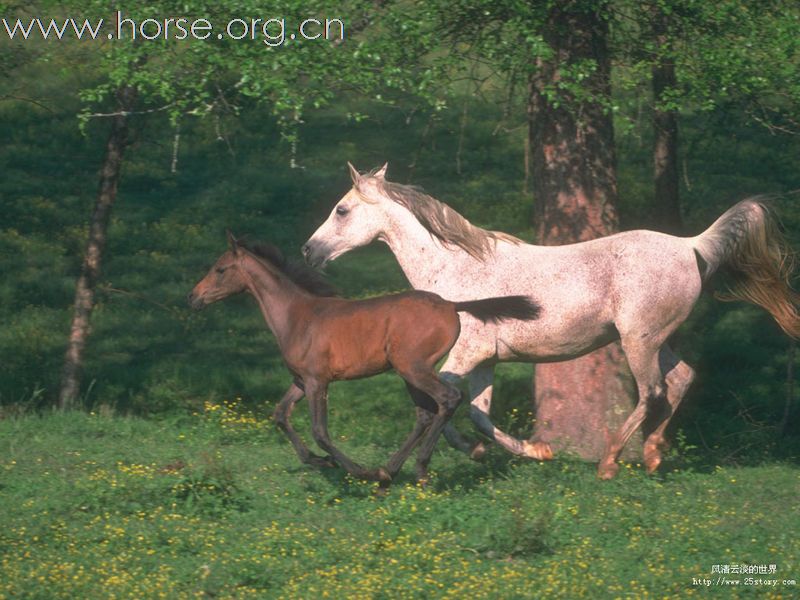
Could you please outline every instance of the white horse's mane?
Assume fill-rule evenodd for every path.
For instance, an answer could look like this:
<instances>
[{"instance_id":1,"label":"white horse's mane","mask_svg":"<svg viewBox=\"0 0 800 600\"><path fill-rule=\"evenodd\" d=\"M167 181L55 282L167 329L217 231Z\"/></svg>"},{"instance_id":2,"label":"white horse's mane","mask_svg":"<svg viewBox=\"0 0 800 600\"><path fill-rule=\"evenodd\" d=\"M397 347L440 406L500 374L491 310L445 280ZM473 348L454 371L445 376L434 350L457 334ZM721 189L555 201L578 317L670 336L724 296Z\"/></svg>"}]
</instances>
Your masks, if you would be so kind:
<instances>
[{"instance_id":1,"label":"white horse's mane","mask_svg":"<svg viewBox=\"0 0 800 600\"><path fill-rule=\"evenodd\" d=\"M380 192L412 213L415 217L430 233L442 242L459 246L472 256L481 260L492 252L497 241L501 240L516 244L524 243L521 239L506 233L487 230L474 225L464 217L444 203L427 194L421 187L387 181L381 177L374 177L375 169L364 177L371 177Z\"/></svg>"}]
</instances>

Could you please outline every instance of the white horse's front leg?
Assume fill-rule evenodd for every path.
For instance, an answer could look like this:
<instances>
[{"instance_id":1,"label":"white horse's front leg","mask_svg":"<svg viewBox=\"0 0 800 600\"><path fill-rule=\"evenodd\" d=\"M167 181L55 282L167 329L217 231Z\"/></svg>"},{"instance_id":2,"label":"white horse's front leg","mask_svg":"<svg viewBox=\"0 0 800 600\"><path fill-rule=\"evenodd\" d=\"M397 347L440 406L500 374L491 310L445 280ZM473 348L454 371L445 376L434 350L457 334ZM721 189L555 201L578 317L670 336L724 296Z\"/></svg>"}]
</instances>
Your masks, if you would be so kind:
<instances>
[{"instance_id":1,"label":"white horse's front leg","mask_svg":"<svg viewBox=\"0 0 800 600\"><path fill-rule=\"evenodd\" d=\"M535 442L527 440L520 440L502 431L493 424L489 415L491 406L494 371L493 366L482 366L474 369L469 373L468 378L471 399L470 416L478 429L485 435L513 454L539 460L549 460L553 458L553 454L549 445L543 442Z\"/></svg>"}]
</instances>

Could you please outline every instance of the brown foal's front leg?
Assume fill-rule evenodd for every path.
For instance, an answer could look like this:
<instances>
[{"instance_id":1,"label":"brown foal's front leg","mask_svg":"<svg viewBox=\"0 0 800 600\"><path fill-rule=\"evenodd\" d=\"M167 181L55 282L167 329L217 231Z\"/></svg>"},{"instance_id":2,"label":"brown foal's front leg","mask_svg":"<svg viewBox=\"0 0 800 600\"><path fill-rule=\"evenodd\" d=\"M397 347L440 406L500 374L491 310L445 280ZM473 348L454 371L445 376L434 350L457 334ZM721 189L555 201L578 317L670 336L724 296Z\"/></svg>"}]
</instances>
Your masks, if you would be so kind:
<instances>
[{"instance_id":1,"label":"brown foal's front leg","mask_svg":"<svg viewBox=\"0 0 800 600\"><path fill-rule=\"evenodd\" d=\"M368 469L353 461L333 445L329 435L327 421L327 385L305 381L306 393L309 402L312 425L312 433L315 440L320 447L331 455L337 463L341 465L347 472L359 478L376 481L387 482L392 479L383 467L374 470Z\"/></svg>"},{"instance_id":2,"label":"brown foal's front leg","mask_svg":"<svg viewBox=\"0 0 800 600\"><path fill-rule=\"evenodd\" d=\"M304 391L295 383L292 384L276 407L273 414L273 418L278 427L286 434L300 459L305 464L309 464L322 467L332 467L336 465L330 457L321 457L313 453L309 449L291 425L290 418L293 410L299 400L304 396Z\"/></svg>"},{"instance_id":3,"label":"brown foal's front leg","mask_svg":"<svg viewBox=\"0 0 800 600\"><path fill-rule=\"evenodd\" d=\"M439 407L433 399L407 381L406 387L416 407L416 420L413 429L398 451L392 455L386 465L386 469L392 478L396 476L411 453L420 441L432 422Z\"/></svg>"}]
</instances>

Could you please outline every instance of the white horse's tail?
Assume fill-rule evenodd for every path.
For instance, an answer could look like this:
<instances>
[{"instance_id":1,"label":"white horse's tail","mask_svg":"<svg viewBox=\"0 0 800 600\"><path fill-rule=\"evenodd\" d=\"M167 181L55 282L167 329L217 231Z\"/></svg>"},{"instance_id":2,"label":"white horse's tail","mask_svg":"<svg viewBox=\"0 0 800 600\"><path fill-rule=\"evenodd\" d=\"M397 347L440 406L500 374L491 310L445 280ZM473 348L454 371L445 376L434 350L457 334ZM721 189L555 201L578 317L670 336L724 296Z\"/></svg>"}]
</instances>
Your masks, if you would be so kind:
<instances>
[{"instance_id":1,"label":"white horse's tail","mask_svg":"<svg viewBox=\"0 0 800 600\"><path fill-rule=\"evenodd\" d=\"M795 339L800 338L800 317L798 310L800 295L791 287L790 280L793 268L793 254L781 233L774 217L765 203L758 198L750 198L737 203L714 222L706 231L690 240L705 265L700 265L704 282L720 267L725 267L732 277L726 292L717 294L718 298L725 301L742 300L761 306L770 313L785 332Z\"/></svg>"}]
</instances>

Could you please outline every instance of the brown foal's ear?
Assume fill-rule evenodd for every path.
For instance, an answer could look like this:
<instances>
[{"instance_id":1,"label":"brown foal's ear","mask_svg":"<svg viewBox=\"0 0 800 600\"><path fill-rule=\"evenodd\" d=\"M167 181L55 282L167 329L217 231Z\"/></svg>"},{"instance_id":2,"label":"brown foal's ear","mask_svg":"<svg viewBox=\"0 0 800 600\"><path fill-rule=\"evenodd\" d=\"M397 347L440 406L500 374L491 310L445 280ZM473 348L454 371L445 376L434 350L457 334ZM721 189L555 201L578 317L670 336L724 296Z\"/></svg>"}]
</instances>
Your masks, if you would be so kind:
<instances>
[{"instance_id":1,"label":"brown foal's ear","mask_svg":"<svg viewBox=\"0 0 800 600\"><path fill-rule=\"evenodd\" d=\"M235 237L230 230L226 230L227 238L230 249L235 256L238 250L238 241Z\"/></svg>"},{"instance_id":2,"label":"brown foal's ear","mask_svg":"<svg viewBox=\"0 0 800 600\"><path fill-rule=\"evenodd\" d=\"M375 172L374 177L378 179L384 180L388 166L388 162L386 162L382 167Z\"/></svg>"},{"instance_id":3,"label":"brown foal's ear","mask_svg":"<svg viewBox=\"0 0 800 600\"><path fill-rule=\"evenodd\" d=\"M348 165L350 173L351 179L355 188L357 189L359 187L362 177L356 168L348 161Z\"/></svg>"}]
</instances>

